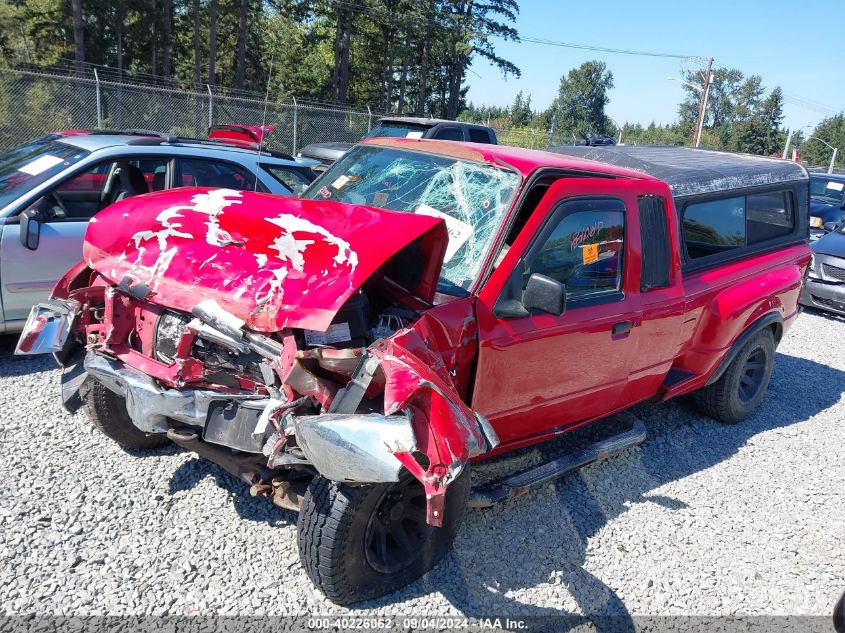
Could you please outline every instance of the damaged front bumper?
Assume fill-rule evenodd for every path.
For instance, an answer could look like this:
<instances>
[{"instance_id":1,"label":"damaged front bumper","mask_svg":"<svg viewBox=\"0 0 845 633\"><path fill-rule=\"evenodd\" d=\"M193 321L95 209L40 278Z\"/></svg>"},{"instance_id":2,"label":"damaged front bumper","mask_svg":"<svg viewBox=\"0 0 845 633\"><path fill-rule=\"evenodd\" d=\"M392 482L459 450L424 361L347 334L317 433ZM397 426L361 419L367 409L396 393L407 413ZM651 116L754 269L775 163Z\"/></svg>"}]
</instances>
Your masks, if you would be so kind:
<instances>
[{"instance_id":1,"label":"damaged front bumper","mask_svg":"<svg viewBox=\"0 0 845 633\"><path fill-rule=\"evenodd\" d=\"M247 452L260 453L274 430L269 421L269 413L280 404L277 400L252 394L225 394L218 391L195 389L164 389L150 377L118 361L89 351L84 362L86 373L125 399L128 414L137 428L145 433L166 433L178 422L202 431L202 440ZM285 428L292 431L308 462L324 477L338 482L378 483L398 481L402 465L395 457L395 453L413 453L417 448L411 420L406 413L396 415L364 414L329 414L310 416L286 416L282 418Z\"/></svg>"},{"instance_id":2,"label":"damaged front bumper","mask_svg":"<svg viewBox=\"0 0 845 633\"><path fill-rule=\"evenodd\" d=\"M170 427L168 419L177 421L192 426L204 428L215 403L224 403L228 405L245 407L260 414L270 402L269 398L251 394L222 394L218 391L195 389L163 389L151 377L120 362L89 351L84 362L86 372L110 390L124 397L128 414L137 428L146 433L166 433Z\"/></svg>"},{"instance_id":3,"label":"damaged front bumper","mask_svg":"<svg viewBox=\"0 0 845 633\"><path fill-rule=\"evenodd\" d=\"M423 485L428 500L426 518L431 525L442 525L445 491L469 460L495 448L499 438L484 417L469 408L459 396L441 353L430 347L431 329L442 325L421 319L416 326L426 333L408 327L365 348L345 349L300 349L296 332L288 330L273 335L255 332L211 301L202 302L179 320L185 324L169 337L168 356L160 355L162 324L170 313L120 287L81 284L71 292L72 297L34 310L27 348L61 352L63 360L62 399L69 411L79 408L93 380L122 397L130 420L143 433L165 433L175 442L215 462L261 488L275 481L318 474L332 481L364 484L397 482L404 467Z\"/></svg>"}]
</instances>

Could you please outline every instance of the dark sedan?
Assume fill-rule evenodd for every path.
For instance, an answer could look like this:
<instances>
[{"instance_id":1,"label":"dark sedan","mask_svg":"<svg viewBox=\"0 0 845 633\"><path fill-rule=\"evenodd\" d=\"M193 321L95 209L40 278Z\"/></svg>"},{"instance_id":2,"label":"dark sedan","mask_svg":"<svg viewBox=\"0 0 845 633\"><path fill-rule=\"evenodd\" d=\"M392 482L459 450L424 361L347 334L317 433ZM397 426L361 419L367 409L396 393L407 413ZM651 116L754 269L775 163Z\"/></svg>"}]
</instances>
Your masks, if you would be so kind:
<instances>
[{"instance_id":1,"label":"dark sedan","mask_svg":"<svg viewBox=\"0 0 845 633\"><path fill-rule=\"evenodd\" d=\"M810 188L811 201L810 206L810 230L812 238L820 238L824 233L822 228L825 223L832 222L839 224L845 222L845 175L822 173L811 173Z\"/></svg>"},{"instance_id":2,"label":"dark sedan","mask_svg":"<svg viewBox=\"0 0 845 633\"><path fill-rule=\"evenodd\" d=\"M832 312L841 315L845 315L845 222L834 230L828 233L811 245L813 255L807 278L800 297L800 304Z\"/></svg>"}]
</instances>

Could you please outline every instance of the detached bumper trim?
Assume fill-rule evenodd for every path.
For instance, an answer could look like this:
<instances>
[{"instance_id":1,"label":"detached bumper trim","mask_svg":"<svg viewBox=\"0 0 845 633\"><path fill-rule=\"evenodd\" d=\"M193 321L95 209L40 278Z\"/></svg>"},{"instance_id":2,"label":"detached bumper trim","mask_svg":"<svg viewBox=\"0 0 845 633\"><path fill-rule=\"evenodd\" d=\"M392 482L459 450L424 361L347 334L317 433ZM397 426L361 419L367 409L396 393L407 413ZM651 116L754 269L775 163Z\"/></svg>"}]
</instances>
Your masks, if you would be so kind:
<instances>
[{"instance_id":1,"label":"detached bumper trim","mask_svg":"<svg viewBox=\"0 0 845 633\"><path fill-rule=\"evenodd\" d=\"M169 430L168 418L196 427L205 427L210 406L215 402L231 403L249 401L257 407L261 407L261 401L270 402L266 397L252 394L222 394L217 391L189 389L181 390L161 388L151 377L120 362L89 351L85 357L84 366L89 375L99 381L107 388L125 398L127 411L135 426L146 433L165 433Z\"/></svg>"},{"instance_id":2,"label":"detached bumper trim","mask_svg":"<svg viewBox=\"0 0 845 633\"><path fill-rule=\"evenodd\" d=\"M60 352L67 341L74 322L80 309L80 303L74 300L50 300L33 306L26 322L15 350L15 355L29 355Z\"/></svg>"}]
</instances>

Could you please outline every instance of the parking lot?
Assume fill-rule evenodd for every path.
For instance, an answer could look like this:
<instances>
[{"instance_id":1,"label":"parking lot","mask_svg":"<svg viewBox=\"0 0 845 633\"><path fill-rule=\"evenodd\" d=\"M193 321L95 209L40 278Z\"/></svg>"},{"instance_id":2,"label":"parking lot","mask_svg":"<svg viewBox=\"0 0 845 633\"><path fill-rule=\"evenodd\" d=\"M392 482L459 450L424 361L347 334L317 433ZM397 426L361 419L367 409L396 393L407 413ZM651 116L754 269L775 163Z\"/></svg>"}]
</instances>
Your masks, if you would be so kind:
<instances>
[{"instance_id":1,"label":"parking lot","mask_svg":"<svg viewBox=\"0 0 845 633\"><path fill-rule=\"evenodd\" d=\"M297 562L295 514L250 497L247 487L214 465L173 447L157 454L125 452L96 432L82 414L70 417L58 405L58 372L51 357L12 357L7 336L0 361L0 391L3 395L0 515L0 600L5 614L319 614L536 615L569 613L614 615L675 614L827 614L845 586L845 462L840 454L845 442L845 320L815 312L805 312L779 348L770 391L759 412L739 426L722 426L697 414L684 402L637 408L650 433L645 444L496 509L469 511L455 548L435 571L395 594L350 611L327 602L313 587ZM536 448L475 468L477 478L538 461L543 451L564 450L570 438L552 447Z\"/></svg>"}]
</instances>

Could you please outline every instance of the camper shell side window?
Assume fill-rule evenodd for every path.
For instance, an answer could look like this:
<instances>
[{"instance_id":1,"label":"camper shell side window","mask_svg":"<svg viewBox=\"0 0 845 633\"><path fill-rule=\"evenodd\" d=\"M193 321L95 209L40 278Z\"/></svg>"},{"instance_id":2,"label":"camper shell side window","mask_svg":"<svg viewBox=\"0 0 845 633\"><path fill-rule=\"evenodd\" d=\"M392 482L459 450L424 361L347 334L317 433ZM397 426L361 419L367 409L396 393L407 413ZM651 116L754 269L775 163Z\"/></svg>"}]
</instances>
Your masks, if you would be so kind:
<instances>
[{"instance_id":1,"label":"camper shell side window","mask_svg":"<svg viewBox=\"0 0 845 633\"><path fill-rule=\"evenodd\" d=\"M678 197L676 201L681 229L681 250L685 271L699 269L752 255L773 248L808 239L808 189L806 181L781 183L739 190L732 190L697 196Z\"/></svg>"}]
</instances>

